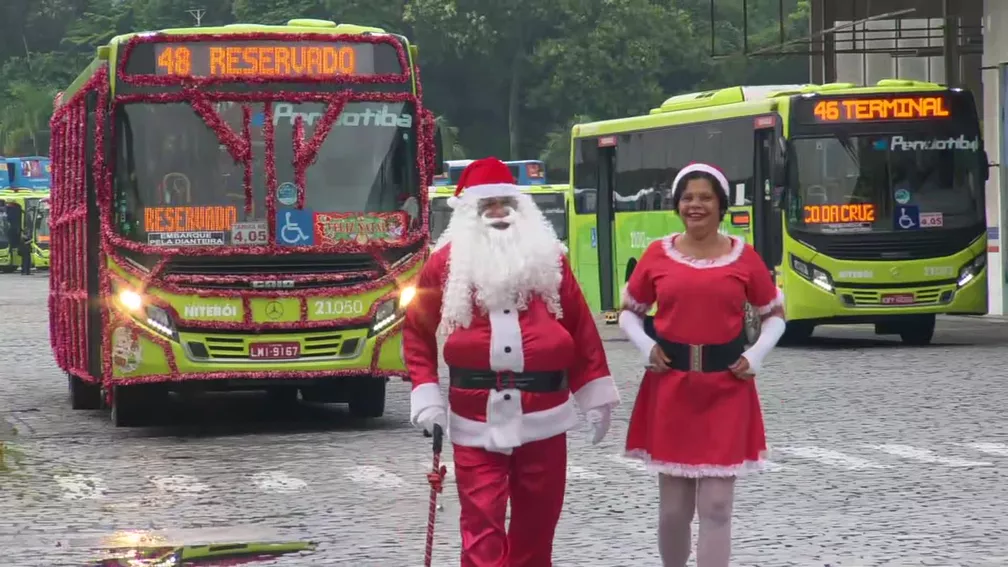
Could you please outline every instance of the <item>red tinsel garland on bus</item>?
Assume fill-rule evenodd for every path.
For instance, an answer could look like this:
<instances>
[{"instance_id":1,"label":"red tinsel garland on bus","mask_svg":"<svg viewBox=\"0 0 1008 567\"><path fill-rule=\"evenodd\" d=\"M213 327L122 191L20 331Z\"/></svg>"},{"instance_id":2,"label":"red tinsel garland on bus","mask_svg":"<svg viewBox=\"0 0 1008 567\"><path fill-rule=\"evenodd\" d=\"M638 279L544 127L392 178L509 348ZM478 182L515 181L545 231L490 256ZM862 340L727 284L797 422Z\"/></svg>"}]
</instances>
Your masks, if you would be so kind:
<instances>
[{"instance_id":1,"label":"red tinsel garland on bus","mask_svg":"<svg viewBox=\"0 0 1008 567\"><path fill-rule=\"evenodd\" d=\"M265 104L265 116L271 116L274 102L320 102L328 107L310 139L303 140L304 122L298 117L292 142L298 209L304 206L304 176L346 102L400 102L413 104L417 111L418 164L422 189L430 185L434 154L432 113L423 109L417 82L417 93L306 92L297 90L297 83L400 84L412 80L405 50L389 37L325 34L272 34L250 33L211 35L136 35L121 49L116 74L120 81L137 87L179 85L182 91L119 95L108 105L108 69L102 69L53 115L54 124L67 134L59 136L55 151L66 157L68 148L82 148L73 154L77 160L55 175L64 188L64 175L84 170L87 114L82 101L87 92L99 92L96 123L101 126L119 106L133 102L161 104L186 101L216 134L233 159L244 166L245 212L253 211L251 123L250 103ZM103 127L96 128L92 173L97 187L101 237L101 266L110 259L141 284L132 286L139 294L152 284L167 293L212 298L240 298L243 306L242 323L183 319L169 304L148 295L147 299L188 328L215 330L243 329L254 332L289 329L309 329L347 324L369 324L382 301L395 297L395 289L375 303L367 314L350 319L309 320L308 297L349 296L393 284L406 285L405 275L426 257L425 239L429 223L426 190L419 191L420 230L393 242L344 242L311 246L280 246L275 243L276 197L275 142L272 120L264 120L268 245L221 248L209 247L163 247L135 242L118 235L113 225L113 191L111 167L106 166L104 155L115 155L113 144L106 150ZM269 76L216 77L201 78L127 74L126 67L130 52L141 42L238 41L245 39L291 41L311 40L390 43L395 47L403 73L342 78L338 81L324 78L281 81ZM239 276L188 276L161 274L169 259L176 256L224 256L257 254L278 255L304 253L369 254L387 274L379 279L376 271L308 276L270 276L262 278L335 283L360 278L357 285L281 291L245 291L200 287L209 284L234 283ZM83 260L67 258L52 273L50 302L55 305L75 304L75 310L58 308L58 327L65 331L53 333L53 349L60 366L74 375L89 379L86 346L87 299L86 274L69 274L87 266ZM103 367L108 391L113 367L112 327L124 327L162 347L170 369L169 374L114 380L115 385L181 379L170 341L137 324L118 309L108 309L119 286L129 286L127 280L112 273L99 283L103 306ZM254 297L298 298L301 306L300 322L258 323L252 320L251 304ZM219 372L186 375L186 379L279 378L326 377L361 374L361 368L349 371ZM63 249L87 252L85 228L86 202L64 202L53 204L53 226L80 218L77 246L69 246L70 232L63 231ZM280 92L226 93L208 91L205 87L238 80L246 84L291 83L291 90ZM234 131L217 112L213 103L224 101L242 103L242 125L240 134ZM159 255L164 258L147 274L120 256L120 250ZM383 254L390 249L417 245L421 248L413 258L393 268ZM387 377L394 373L376 368L383 341L395 333L386 332L377 338L368 373ZM73 292L65 291L70 282L81 282ZM79 107L79 114L68 110Z\"/></svg>"}]
</instances>

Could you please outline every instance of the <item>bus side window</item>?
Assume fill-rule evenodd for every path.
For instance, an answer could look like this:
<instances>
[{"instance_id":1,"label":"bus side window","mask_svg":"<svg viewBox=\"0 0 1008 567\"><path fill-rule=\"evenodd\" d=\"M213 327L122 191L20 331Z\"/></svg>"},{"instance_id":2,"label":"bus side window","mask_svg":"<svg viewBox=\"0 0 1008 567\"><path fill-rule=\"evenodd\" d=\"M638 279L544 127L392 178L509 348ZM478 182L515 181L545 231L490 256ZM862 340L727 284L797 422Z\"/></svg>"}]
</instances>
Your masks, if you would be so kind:
<instances>
[{"instance_id":1,"label":"bus side window","mask_svg":"<svg viewBox=\"0 0 1008 567\"><path fill-rule=\"evenodd\" d=\"M595 138L575 139L574 173L573 171L574 204L576 214L595 214L597 207L598 175L598 140Z\"/></svg>"}]
</instances>

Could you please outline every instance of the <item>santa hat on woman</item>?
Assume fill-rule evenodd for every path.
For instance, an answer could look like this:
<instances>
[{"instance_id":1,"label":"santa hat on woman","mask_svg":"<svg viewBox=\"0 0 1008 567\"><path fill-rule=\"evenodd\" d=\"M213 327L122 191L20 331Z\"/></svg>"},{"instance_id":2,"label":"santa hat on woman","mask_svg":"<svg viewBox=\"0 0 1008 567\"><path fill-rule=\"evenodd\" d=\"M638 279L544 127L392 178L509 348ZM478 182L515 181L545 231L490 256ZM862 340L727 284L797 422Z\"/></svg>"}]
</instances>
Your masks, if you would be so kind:
<instances>
[{"instance_id":1,"label":"santa hat on woman","mask_svg":"<svg viewBox=\"0 0 1008 567\"><path fill-rule=\"evenodd\" d=\"M728 200L730 193L729 183L727 177L721 169L709 164L697 162L693 162L684 167L675 177L672 185L673 193L673 198L685 188L684 178L689 175L695 173L705 173L711 176L716 180L718 186L714 188L721 191L726 200Z\"/></svg>"},{"instance_id":2,"label":"santa hat on woman","mask_svg":"<svg viewBox=\"0 0 1008 567\"><path fill-rule=\"evenodd\" d=\"M464 169L457 184L454 196L447 199L447 204L453 209L464 203L470 203L474 204L481 199L490 198L517 197L521 194L516 181L507 165L496 157L488 157L473 161Z\"/></svg>"}]
</instances>

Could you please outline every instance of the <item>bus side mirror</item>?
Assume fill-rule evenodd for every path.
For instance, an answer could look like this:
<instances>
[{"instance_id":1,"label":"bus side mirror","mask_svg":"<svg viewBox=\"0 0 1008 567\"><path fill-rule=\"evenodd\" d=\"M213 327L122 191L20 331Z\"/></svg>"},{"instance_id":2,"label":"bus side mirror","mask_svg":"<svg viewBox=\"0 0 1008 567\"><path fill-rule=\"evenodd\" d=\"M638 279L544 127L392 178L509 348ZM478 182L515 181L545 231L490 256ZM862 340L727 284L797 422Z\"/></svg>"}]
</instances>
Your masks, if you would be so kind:
<instances>
[{"instance_id":1,"label":"bus side mirror","mask_svg":"<svg viewBox=\"0 0 1008 567\"><path fill-rule=\"evenodd\" d=\"M785 186L787 177L787 146L784 137L778 137L772 153L772 169L771 173L772 179L772 185L777 186Z\"/></svg>"},{"instance_id":2,"label":"bus side mirror","mask_svg":"<svg viewBox=\"0 0 1008 567\"><path fill-rule=\"evenodd\" d=\"M991 164L986 150L984 150L980 156L981 162L980 166L983 173L983 178L985 182L989 181Z\"/></svg>"},{"instance_id":3,"label":"bus side mirror","mask_svg":"<svg viewBox=\"0 0 1008 567\"><path fill-rule=\"evenodd\" d=\"M444 160L444 155L441 130L439 126L435 125L434 130L435 158L434 156L434 175L441 175L445 173Z\"/></svg>"}]
</instances>

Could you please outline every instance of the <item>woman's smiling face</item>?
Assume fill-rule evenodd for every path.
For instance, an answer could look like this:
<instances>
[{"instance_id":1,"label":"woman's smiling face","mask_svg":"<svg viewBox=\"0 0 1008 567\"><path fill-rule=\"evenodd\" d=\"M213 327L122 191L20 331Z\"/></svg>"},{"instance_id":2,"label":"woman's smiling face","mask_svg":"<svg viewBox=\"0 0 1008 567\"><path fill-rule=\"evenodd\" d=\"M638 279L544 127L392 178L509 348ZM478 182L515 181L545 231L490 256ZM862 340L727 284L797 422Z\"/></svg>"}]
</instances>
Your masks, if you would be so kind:
<instances>
[{"instance_id":1,"label":"woman's smiling face","mask_svg":"<svg viewBox=\"0 0 1008 567\"><path fill-rule=\"evenodd\" d=\"M678 206L679 215L683 220L687 230L691 232L697 231L702 233L717 229L721 219L720 209L721 205L714 187L710 181L704 178L695 178L689 180L683 190Z\"/></svg>"}]
</instances>

